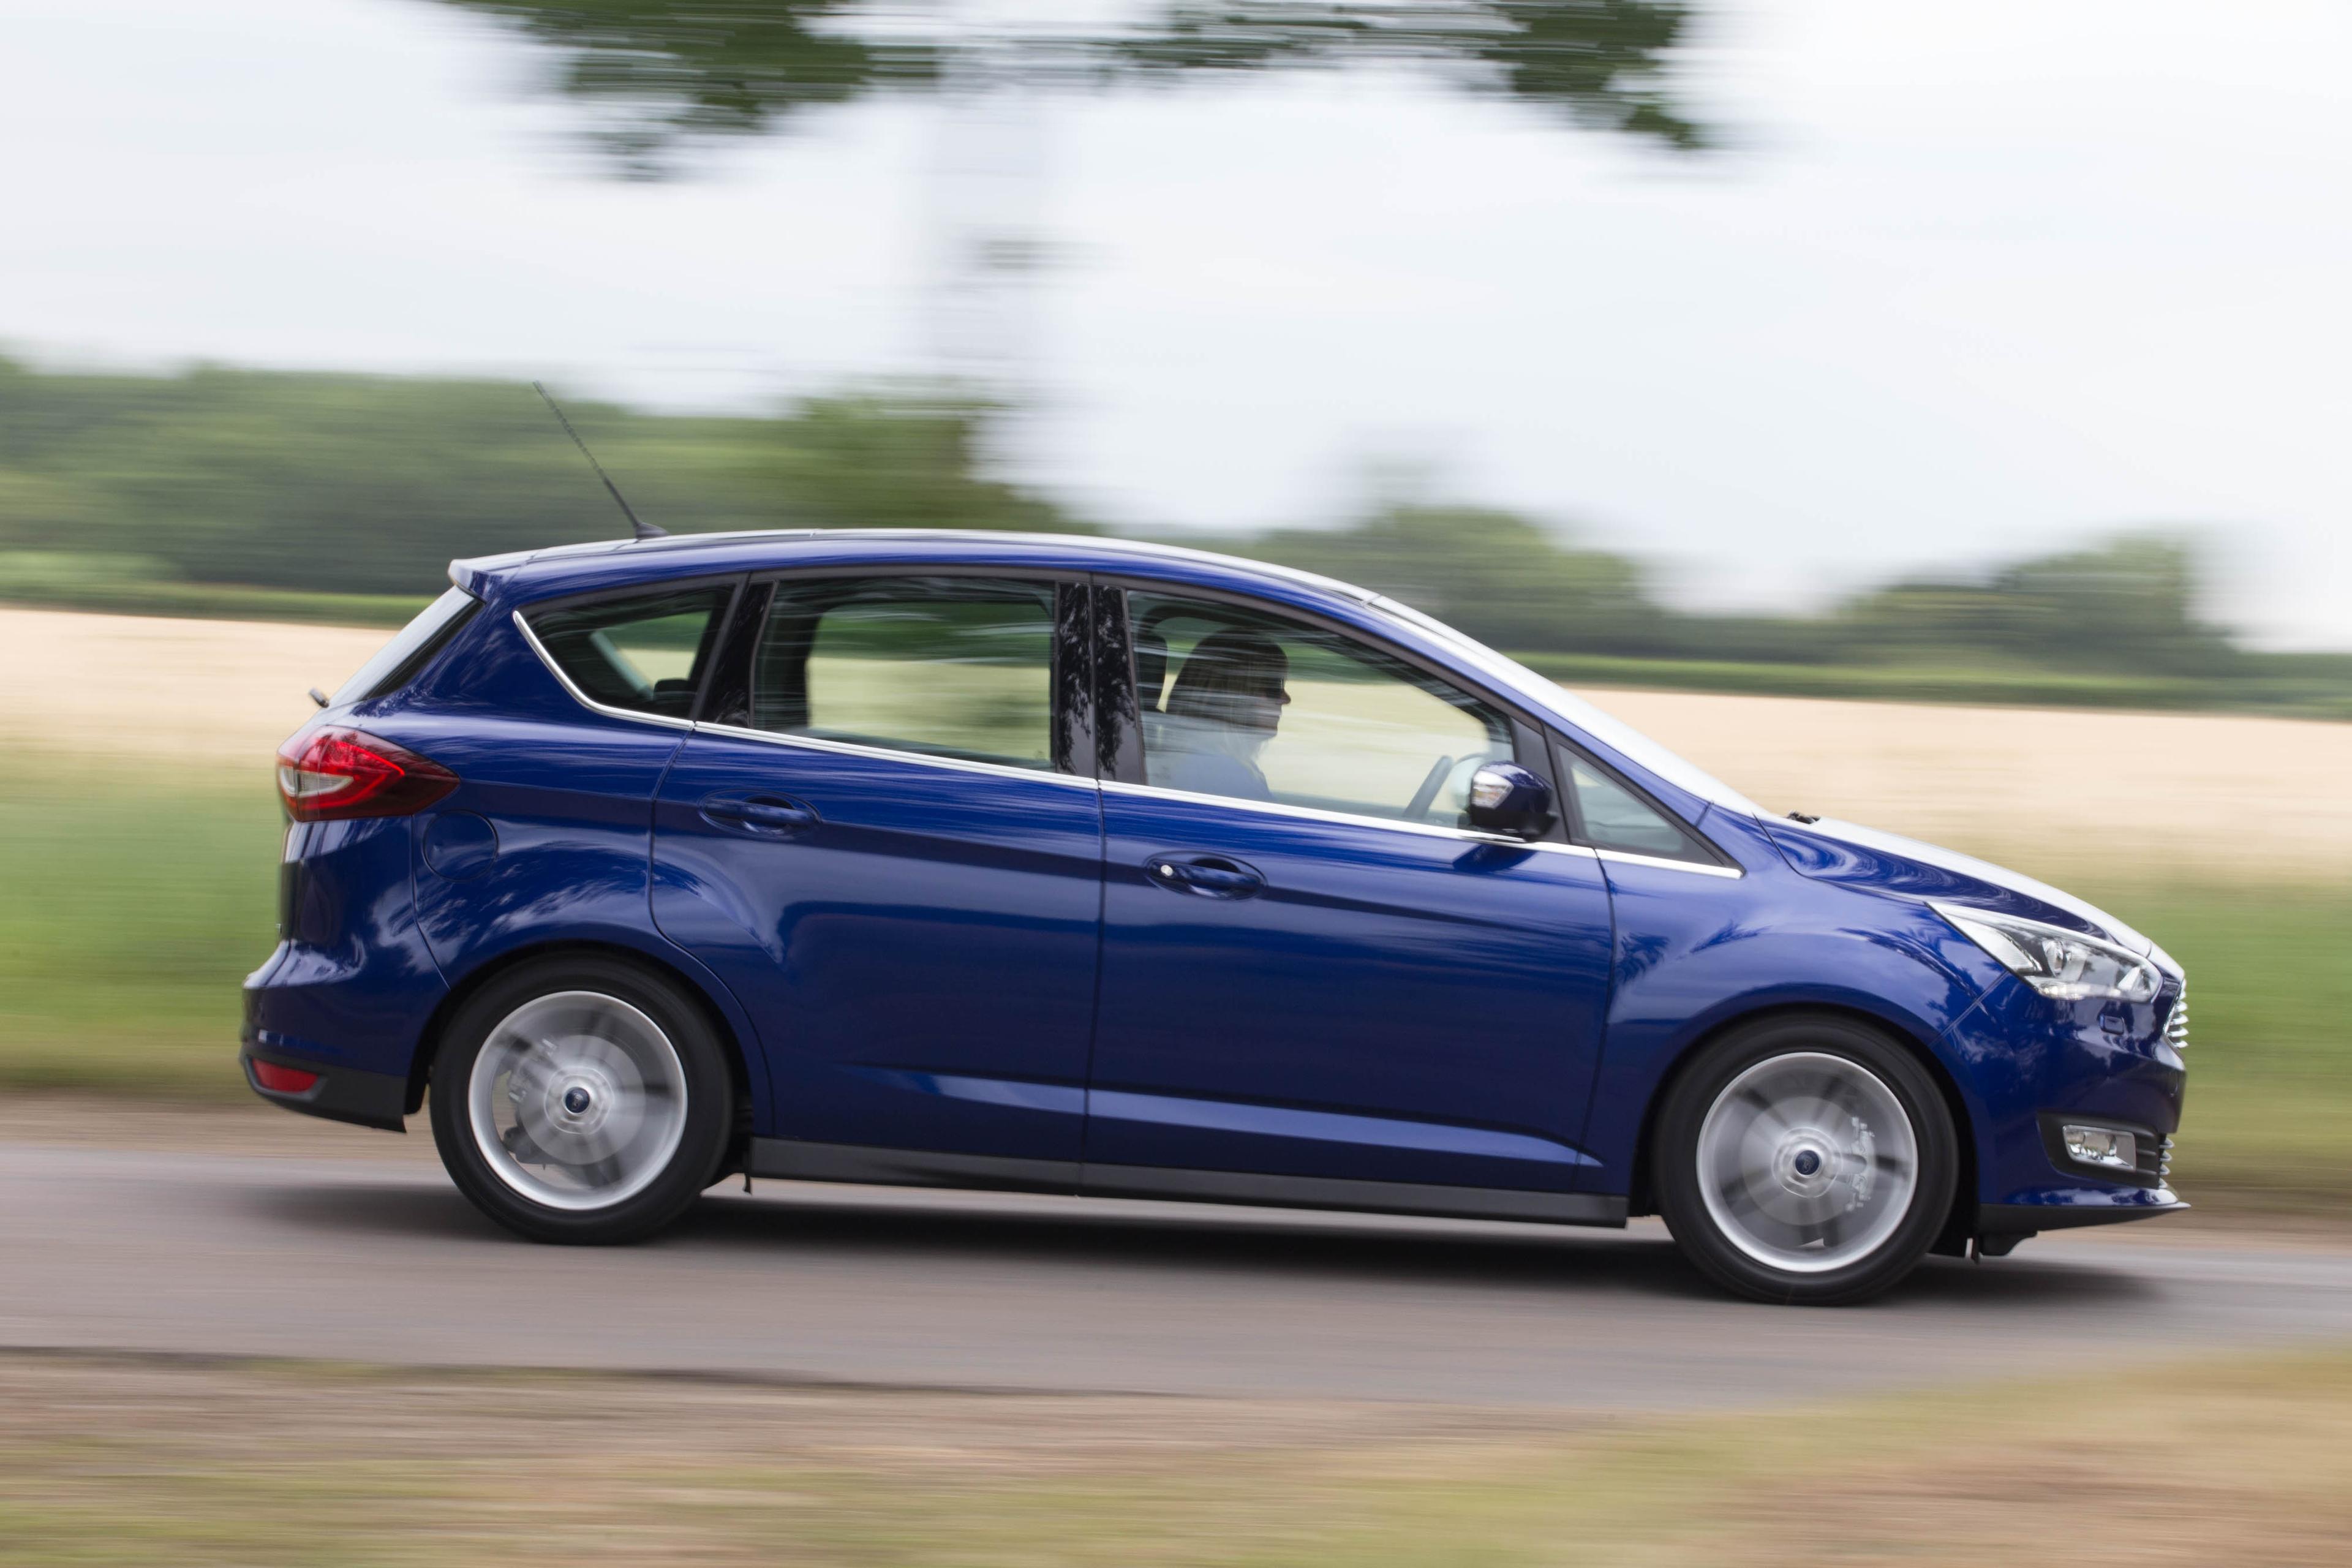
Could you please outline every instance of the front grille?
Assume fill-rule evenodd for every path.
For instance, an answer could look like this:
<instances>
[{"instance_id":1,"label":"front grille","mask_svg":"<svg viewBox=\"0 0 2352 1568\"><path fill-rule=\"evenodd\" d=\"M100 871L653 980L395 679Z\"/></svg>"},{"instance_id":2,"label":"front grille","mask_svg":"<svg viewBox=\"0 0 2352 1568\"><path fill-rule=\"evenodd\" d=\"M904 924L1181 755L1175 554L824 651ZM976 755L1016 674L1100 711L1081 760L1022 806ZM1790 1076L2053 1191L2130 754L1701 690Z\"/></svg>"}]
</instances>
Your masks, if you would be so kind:
<instances>
[{"instance_id":1,"label":"front grille","mask_svg":"<svg viewBox=\"0 0 2352 1568\"><path fill-rule=\"evenodd\" d=\"M2184 981L2177 996L2165 1028L2165 1039L2176 1050L2185 1050L2189 1041L2189 1015Z\"/></svg>"},{"instance_id":2,"label":"front grille","mask_svg":"<svg viewBox=\"0 0 2352 1568\"><path fill-rule=\"evenodd\" d=\"M2167 1135L2161 1142L2155 1163L2156 1168L2154 1173L2159 1183L2168 1183L2168 1179L2174 1146L2174 1138ZM2141 1155L2143 1173L2147 1163L2146 1155Z\"/></svg>"}]
</instances>

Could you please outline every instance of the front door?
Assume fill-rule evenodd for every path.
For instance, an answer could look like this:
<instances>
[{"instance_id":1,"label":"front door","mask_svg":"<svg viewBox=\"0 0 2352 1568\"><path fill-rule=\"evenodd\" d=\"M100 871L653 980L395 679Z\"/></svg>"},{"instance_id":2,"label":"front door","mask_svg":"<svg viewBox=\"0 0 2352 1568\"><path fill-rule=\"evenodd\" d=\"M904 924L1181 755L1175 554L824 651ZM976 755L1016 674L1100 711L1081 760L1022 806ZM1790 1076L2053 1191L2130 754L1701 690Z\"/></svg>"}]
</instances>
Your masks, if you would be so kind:
<instances>
[{"instance_id":1,"label":"front door","mask_svg":"<svg viewBox=\"0 0 2352 1568\"><path fill-rule=\"evenodd\" d=\"M720 975L756 1020L771 1079L775 1124L755 1131L794 1142L803 1170L827 1173L824 1150L911 1150L1071 1164L1079 1158L1098 938L1100 815L1085 725L1084 588L1038 578L870 574L795 577L763 585L738 639L753 643L733 693L717 693L661 785L656 807L654 912L662 930Z\"/></svg>"},{"instance_id":2,"label":"front door","mask_svg":"<svg viewBox=\"0 0 2352 1568\"><path fill-rule=\"evenodd\" d=\"M1314 1193L1316 1181L1572 1192L1589 1161L1576 1146L1601 1037L1611 961L1610 899L1596 858L1568 843L1505 843L1461 826L1468 777L1486 760L1532 760L1509 713L1413 662L1353 634L1228 603L1129 592L1143 777L1104 784L1106 929L1084 1180L1089 1192L1185 1191L1178 1171L1255 1173ZM1209 1181L1193 1191L1248 1196L1245 1184Z\"/></svg>"}]
</instances>

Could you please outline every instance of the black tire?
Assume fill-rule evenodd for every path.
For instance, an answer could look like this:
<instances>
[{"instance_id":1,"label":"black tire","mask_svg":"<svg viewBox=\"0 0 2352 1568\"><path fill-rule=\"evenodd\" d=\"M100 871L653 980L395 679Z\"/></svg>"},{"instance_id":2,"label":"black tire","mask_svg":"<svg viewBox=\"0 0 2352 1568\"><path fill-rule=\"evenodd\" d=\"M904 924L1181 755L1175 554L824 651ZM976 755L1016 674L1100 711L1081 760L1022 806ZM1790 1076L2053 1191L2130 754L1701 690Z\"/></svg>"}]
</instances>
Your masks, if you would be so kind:
<instances>
[{"instance_id":1,"label":"black tire","mask_svg":"<svg viewBox=\"0 0 2352 1568\"><path fill-rule=\"evenodd\" d=\"M1755 1300L1785 1304L1835 1305L1857 1302L1884 1291L1909 1273L1935 1241L1951 1210L1959 1166L1957 1136L1947 1101L1927 1066L1908 1047L1861 1022L1832 1016L1782 1015L1738 1028L1706 1047L1672 1085L1654 1131L1652 1180L1659 1208L1681 1250L1700 1271L1727 1289ZM1911 1153L1908 1194L1897 1205L1900 1162L1895 1152L1906 1134ZM1775 1086L1820 1085L1810 1108L1799 1098L1773 1098ZM1860 1250L1842 1264L1829 1261L1837 1247ZM1902 1127L1879 1090L1901 1109Z\"/></svg>"},{"instance_id":2,"label":"black tire","mask_svg":"<svg viewBox=\"0 0 2352 1568\"><path fill-rule=\"evenodd\" d=\"M428 1099L436 1143L452 1180L469 1201L500 1226L530 1240L572 1245L620 1244L644 1239L673 1225L719 1174L734 1125L734 1089L725 1047L699 1005L675 983L645 967L613 959L572 956L527 963L493 979L452 1015L433 1062ZM614 1046L597 1058L596 1017L625 1021L627 1044L656 1054L663 1075L643 1074L634 1133L609 1160L575 1168L547 1155L519 1121L499 1143L512 1157L494 1163L476 1134L475 1072L496 1031L516 1016L560 1018L564 1006L593 1009L559 1026L567 1038L590 1042L578 1058L591 1073L623 1053ZM623 1166L634 1155L627 1175L608 1184L616 1197L601 1200L593 1180L577 1181L578 1192L553 1190L574 1171ZM486 1087L482 1103L520 1107L529 1095L493 1093L499 1080L513 1088L520 1069ZM512 1058L520 1032L500 1037L491 1068ZM663 1059L638 1021L649 1022L673 1057ZM524 1190L538 1172L552 1203ZM532 1081L554 1094L553 1073L539 1072ZM607 1096L615 1104L630 1098L624 1085Z\"/></svg>"}]
</instances>

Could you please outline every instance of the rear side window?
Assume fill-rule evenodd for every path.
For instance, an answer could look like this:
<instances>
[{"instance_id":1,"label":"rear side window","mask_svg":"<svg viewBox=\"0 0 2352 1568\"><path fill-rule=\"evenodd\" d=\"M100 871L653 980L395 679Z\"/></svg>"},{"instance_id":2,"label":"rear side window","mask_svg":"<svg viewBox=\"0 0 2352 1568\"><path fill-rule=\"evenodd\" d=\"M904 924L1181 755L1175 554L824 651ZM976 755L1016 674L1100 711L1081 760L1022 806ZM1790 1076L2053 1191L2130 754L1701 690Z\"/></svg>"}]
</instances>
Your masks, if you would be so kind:
<instances>
[{"instance_id":1,"label":"rear side window","mask_svg":"<svg viewBox=\"0 0 2352 1568\"><path fill-rule=\"evenodd\" d=\"M1055 588L1051 582L939 576L879 576L787 581L778 584L755 657L751 707L754 728L936 756L1047 771L1052 769Z\"/></svg>"},{"instance_id":2,"label":"rear side window","mask_svg":"<svg viewBox=\"0 0 2352 1568\"><path fill-rule=\"evenodd\" d=\"M330 706L385 696L404 687L480 608L478 600L453 586L434 601L375 654L330 698Z\"/></svg>"},{"instance_id":3,"label":"rear side window","mask_svg":"<svg viewBox=\"0 0 2352 1568\"><path fill-rule=\"evenodd\" d=\"M722 611L732 591L731 584L562 605L526 615L531 629L558 668L586 698L604 706L679 719L691 718L695 698L709 663Z\"/></svg>"}]
</instances>

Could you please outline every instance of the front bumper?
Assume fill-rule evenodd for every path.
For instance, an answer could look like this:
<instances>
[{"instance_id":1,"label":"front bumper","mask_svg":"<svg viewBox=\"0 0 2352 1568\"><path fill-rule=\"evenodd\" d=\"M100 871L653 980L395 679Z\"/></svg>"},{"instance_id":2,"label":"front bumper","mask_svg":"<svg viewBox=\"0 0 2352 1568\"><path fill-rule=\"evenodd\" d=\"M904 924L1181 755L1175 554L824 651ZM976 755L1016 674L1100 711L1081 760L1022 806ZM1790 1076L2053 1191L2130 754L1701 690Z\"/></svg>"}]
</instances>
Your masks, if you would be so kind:
<instances>
[{"instance_id":1,"label":"front bumper","mask_svg":"<svg viewBox=\"0 0 2352 1568\"><path fill-rule=\"evenodd\" d=\"M1947 1046L1971 1098L1976 1136L1976 1208L1972 1231L1980 1238L2019 1238L2037 1232L2143 1219L2189 1207L2169 1187L2165 1160L2181 1116L2186 1083L2185 1063L2162 1033L2169 994L2158 1005L2126 1010L2092 1005L2053 1005L2021 984L2004 982L1948 1032ZM2139 1143L2140 1163L2134 1169L2095 1169L2069 1158L2058 1133L2064 1124L2076 1122L2131 1131Z\"/></svg>"},{"instance_id":2,"label":"front bumper","mask_svg":"<svg viewBox=\"0 0 2352 1568\"><path fill-rule=\"evenodd\" d=\"M2123 1194L2068 1194L2072 1201L1979 1205L1977 1230L1980 1237L2025 1237L2044 1231L2126 1222L2184 1211L2191 1206L2167 1189Z\"/></svg>"}]
</instances>

